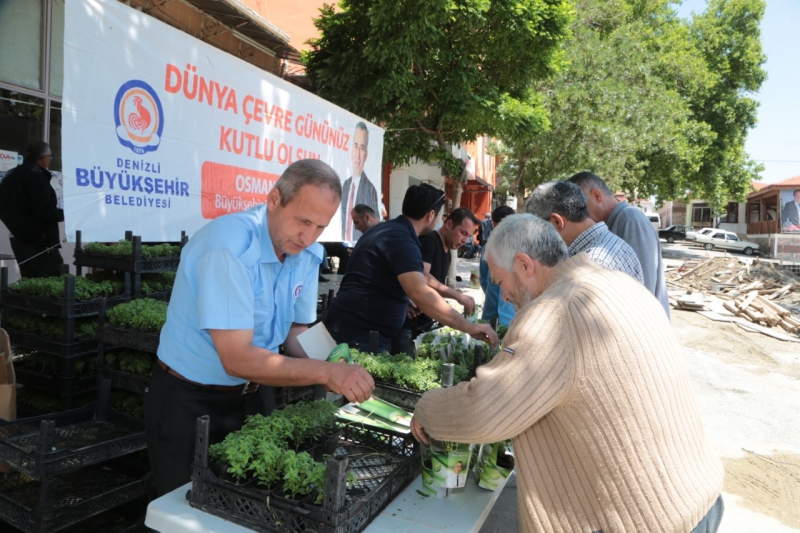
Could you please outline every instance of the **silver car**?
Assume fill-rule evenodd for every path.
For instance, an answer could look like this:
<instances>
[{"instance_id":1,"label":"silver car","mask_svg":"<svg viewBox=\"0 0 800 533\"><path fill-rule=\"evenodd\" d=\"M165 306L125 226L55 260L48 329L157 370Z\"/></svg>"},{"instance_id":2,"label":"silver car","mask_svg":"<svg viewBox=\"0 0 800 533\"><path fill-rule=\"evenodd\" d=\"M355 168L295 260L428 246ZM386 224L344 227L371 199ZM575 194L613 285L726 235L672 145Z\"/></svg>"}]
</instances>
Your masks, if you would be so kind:
<instances>
[{"instance_id":1,"label":"silver car","mask_svg":"<svg viewBox=\"0 0 800 533\"><path fill-rule=\"evenodd\" d=\"M714 231L715 231L715 228L705 227L707 228L702 228L696 231L686 231L686 239L692 241L696 241L698 235L705 235Z\"/></svg>"},{"instance_id":2,"label":"silver car","mask_svg":"<svg viewBox=\"0 0 800 533\"><path fill-rule=\"evenodd\" d=\"M751 255L755 252L759 251L759 246L758 244L740 239L735 233L723 230L715 229L704 234L697 234L695 242L704 246L705 250L712 250L717 248L742 252L746 255Z\"/></svg>"}]
</instances>

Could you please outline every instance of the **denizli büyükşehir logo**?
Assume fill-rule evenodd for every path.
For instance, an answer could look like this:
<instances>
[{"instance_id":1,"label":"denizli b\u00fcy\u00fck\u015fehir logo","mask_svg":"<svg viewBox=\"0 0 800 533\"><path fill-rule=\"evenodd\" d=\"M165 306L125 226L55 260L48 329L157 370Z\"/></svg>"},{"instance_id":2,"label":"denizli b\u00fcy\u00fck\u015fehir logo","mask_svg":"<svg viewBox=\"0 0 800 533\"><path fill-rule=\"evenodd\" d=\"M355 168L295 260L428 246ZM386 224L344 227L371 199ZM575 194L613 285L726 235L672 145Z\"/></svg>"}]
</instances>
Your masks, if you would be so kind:
<instances>
[{"instance_id":1,"label":"denizli b\u00fcy\u00fck\u015fehir logo","mask_svg":"<svg viewBox=\"0 0 800 533\"><path fill-rule=\"evenodd\" d=\"M130 80L121 86L115 98L114 110L117 136L121 144L129 148L136 154L143 154L157 149L161 141L164 119L162 105L156 93L150 85L140 80Z\"/></svg>"}]
</instances>

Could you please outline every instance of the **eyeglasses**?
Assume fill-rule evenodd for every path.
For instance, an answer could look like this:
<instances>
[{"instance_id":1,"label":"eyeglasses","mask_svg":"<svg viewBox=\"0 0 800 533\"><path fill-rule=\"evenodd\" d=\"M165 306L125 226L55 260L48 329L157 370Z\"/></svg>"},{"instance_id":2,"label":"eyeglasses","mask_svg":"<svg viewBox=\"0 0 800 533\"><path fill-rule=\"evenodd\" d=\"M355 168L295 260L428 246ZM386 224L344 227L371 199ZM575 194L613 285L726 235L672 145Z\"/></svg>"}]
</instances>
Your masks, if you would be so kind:
<instances>
[{"instance_id":1,"label":"eyeglasses","mask_svg":"<svg viewBox=\"0 0 800 533\"><path fill-rule=\"evenodd\" d=\"M429 211L434 209L435 205L444 199L446 194L444 191L441 191L441 196L438 197L433 203L428 210Z\"/></svg>"}]
</instances>

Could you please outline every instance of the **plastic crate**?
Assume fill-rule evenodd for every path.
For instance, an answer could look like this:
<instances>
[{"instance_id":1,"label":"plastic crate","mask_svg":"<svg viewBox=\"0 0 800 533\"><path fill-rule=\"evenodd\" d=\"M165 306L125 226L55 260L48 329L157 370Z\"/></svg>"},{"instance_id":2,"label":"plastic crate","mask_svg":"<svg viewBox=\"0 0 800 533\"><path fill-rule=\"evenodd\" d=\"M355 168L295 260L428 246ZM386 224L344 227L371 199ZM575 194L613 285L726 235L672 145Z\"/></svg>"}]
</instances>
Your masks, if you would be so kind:
<instances>
[{"instance_id":1,"label":"plastic crate","mask_svg":"<svg viewBox=\"0 0 800 533\"><path fill-rule=\"evenodd\" d=\"M314 394L314 386L310 386L306 387L274 387L275 400L276 404L276 408L280 408L305 398L311 398Z\"/></svg>"},{"instance_id":2,"label":"plastic crate","mask_svg":"<svg viewBox=\"0 0 800 533\"><path fill-rule=\"evenodd\" d=\"M64 277L65 297L61 298L51 298L40 296L27 295L10 290L8 283L8 267L3 267L0 271L0 307L21 310L57 318L70 319L90 317L98 315L101 298L97 298L89 300L80 300L75 297L75 278L70 276ZM124 294L117 296L105 298L107 308L130 300L130 279L127 275L125 285L126 289Z\"/></svg>"},{"instance_id":3,"label":"plastic crate","mask_svg":"<svg viewBox=\"0 0 800 533\"><path fill-rule=\"evenodd\" d=\"M145 473L118 460L103 465L93 465L82 470L42 481L34 480L20 473L10 473L0 478L0 519L26 532L37 533L54 532L85 520L91 525L91 517L153 493L153 477L151 472ZM83 531L96 531L91 527Z\"/></svg>"},{"instance_id":4,"label":"plastic crate","mask_svg":"<svg viewBox=\"0 0 800 533\"><path fill-rule=\"evenodd\" d=\"M67 397L83 394L97 389L97 374L93 372L83 375L72 377L63 377L41 372L37 372L28 368L20 366L15 366L16 383L35 389L54 393Z\"/></svg>"},{"instance_id":5,"label":"plastic crate","mask_svg":"<svg viewBox=\"0 0 800 533\"><path fill-rule=\"evenodd\" d=\"M376 515L421 472L419 448L411 435L345 424L340 424L342 433L335 456L328 460L323 505L314 505L312 496L298 502L282 498L280 494L236 484L218 479L208 467L208 417L200 417L198 427L192 488L189 495L190 505L257 531L303 531L323 533L346 533L362 531ZM359 478L350 488L346 484L346 474L349 469Z\"/></svg>"},{"instance_id":6,"label":"plastic crate","mask_svg":"<svg viewBox=\"0 0 800 533\"><path fill-rule=\"evenodd\" d=\"M107 322L101 320L97 332L96 339L108 347L124 347L156 354L157 353L160 340L160 333L145 332L114 326Z\"/></svg>"},{"instance_id":7,"label":"plastic crate","mask_svg":"<svg viewBox=\"0 0 800 533\"><path fill-rule=\"evenodd\" d=\"M106 366L99 370L100 379L109 380L114 388L136 393L143 393L145 389L149 384L150 377L128 373L113 369Z\"/></svg>"},{"instance_id":8,"label":"plastic crate","mask_svg":"<svg viewBox=\"0 0 800 533\"><path fill-rule=\"evenodd\" d=\"M4 325L3 327L8 334L12 345L17 347L45 353L58 356L64 358L74 358L96 353L98 348L97 339L70 340L63 340L22 332L10 327Z\"/></svg>"},{"instance_id":9,"label":"plastic crate","mask_svg":"<svg viewBox=\"0 0 800 533\"><path fill-rule=\"evenodd\" d=\"M141 450L146 448L145 429L142 421L109 408L110 382L105 381L101 387L100 402L82 408L55 414L50 414L8 422L0 420L0 462L7 464L15 471L37 480L59 474L71 472L84 467Z\"/></svg>"},{"instance_id":10,"label":"plastic crate","mask_svg":"<svg viewBox=\"0 0 800 533\"><path fill-rule=\"evenodd\" d=\"M376 382L372 394L377 397L386 401L394 404L402 408L413 412L417 404L423 393L403 388L383 382Z\"/></svg>"}]
</instances>

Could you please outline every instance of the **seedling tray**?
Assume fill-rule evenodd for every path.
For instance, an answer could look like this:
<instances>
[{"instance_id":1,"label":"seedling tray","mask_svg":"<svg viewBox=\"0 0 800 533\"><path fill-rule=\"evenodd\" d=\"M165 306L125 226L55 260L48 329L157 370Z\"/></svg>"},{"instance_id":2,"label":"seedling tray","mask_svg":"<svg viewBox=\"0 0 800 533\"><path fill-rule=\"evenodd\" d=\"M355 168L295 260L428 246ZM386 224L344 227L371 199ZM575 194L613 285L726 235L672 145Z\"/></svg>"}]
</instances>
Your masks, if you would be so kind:
<instances>
[{"instance_id":1,"label":"seedling tray","mask_svg":"<svg viewBox=\"0 0 800 533\"><path fill-rule=\"evenodd\" d=\"M143 393L148 384L151 379L147 376L129 373L114 369L104 365L98 372L101 379L109 380L114 388L136 393Z\"/></svg>"},{"instance_id":2,"label":"seedling tray","mask_svg":"<svg viewBox=\"0 0 800 533\"><path fill-rule=\"evenodd\" d=\"M57 531L141 497L151 494L153 489L153 475L149 472L144 474L115 460L112 464L91 466L80 471L41 481L34 480L21 473L10 473L0 478L0 519L26 532L41 533Z\"/></svg>"},{"instance_id":3,"label":"seedling tray","mask_svg":"<svg viewBox=\"0 0 800 533\"><path fill-rule=\"evenodd\" d=\"M412 411L415 409L416 405L423 393L399 387L395 385L383 382L376 382L374 390L372 394L381 399L394 404L404 409Z\"/></svg>"},{"instance_id":4,"label":"seedling tray","mask_svg":"<svg viewBox=\"0 0 800 533\"><path fill-rule=\"evenodd\" d=\"M340 533L361 532L376 515L421 472L419 449L412 436L390 431L339 423L342 431L335 457L328 459L323 505L313 505L313 496L300 501L285 500L280 493L220 480L208 467L208 417L201 417L198 422L193 484L189 499L192 506L257 531ZM345 481L347 470L355 473L358 480L348 488Z\"/></svg>"},{"instance_id":5,"label":"seedling tray","mask_svg":"<svg viewBox=\"0 0 800 533\"><path fill-rule=\"evenodd\" d=\"M0 462L7 464L15 471L37 480L71 471L147 448L143 421L109 408L110 383L106 381L101 388L101 401L82 408L55 414L50 414L8 422L0 420Z\"/></svg>"},{"instance_id":6,"label":"seedling tray","mask_svg":"<svg viewBox=\"0 0 800 533\"><path fill-rule=\"evenodd\" d=\"M64 340L18 331L11 327L4 325L13 346L54 355L64 358L72 358L86 355L96 353L98 348L97 340L93 338L78 340Z\"/></svg>"},{"instance_id":7,"label":"seedling tray","mask_svg":"<svg viewBox=\"0 0 800 533\"><path fill-rule=\"evenodd\" d=\"M16 381L20 384L30 388L53 393L66 397L83 394L97 389L97 374L92 372L72 377L64 377L58 376L44 372L38 372L23 366L15 367Z\"/></svg>"},{"instance_id":8,"label":"seedling tray","mask_svg":"<svg viewBox=\"0 0 800 533\"><path fill-rule=\"evenodd\" d=\"M276 408L282 408L301 399L313 397L314 389L313 385L308 387L275 387L274 389Z\"/></svg>"},{"instance_id":9,"label":"seedling tray","mask_svg":"<svg viewBox=\"0 0 800 533\"><path fill-rule=\"evenodd\" d=\"M145 332L114 326L107 322L101 321L97 331L96 337L98 341L103 342L107 347L124 347L156 354L157 353L160 340L160 333Z\"/></svg>"}]
</instances>

